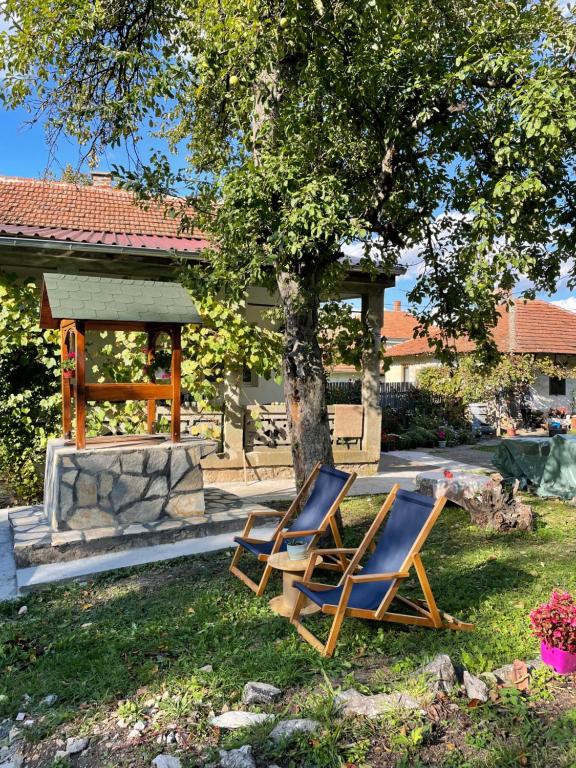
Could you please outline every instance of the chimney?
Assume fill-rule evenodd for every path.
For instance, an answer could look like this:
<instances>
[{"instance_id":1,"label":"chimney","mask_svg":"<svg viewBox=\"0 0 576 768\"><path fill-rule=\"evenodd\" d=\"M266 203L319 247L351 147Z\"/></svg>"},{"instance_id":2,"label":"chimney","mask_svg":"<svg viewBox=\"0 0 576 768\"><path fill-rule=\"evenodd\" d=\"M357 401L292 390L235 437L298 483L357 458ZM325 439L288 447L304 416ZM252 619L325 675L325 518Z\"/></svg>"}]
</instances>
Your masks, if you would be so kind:
<instances>
[{"instance_id":1,"label":"chimney","mask_svg":"<svg viewBox=\"0 0 576 768\"><path fill-rule=\"evenodd\" d=\"M398 312L401 311L401 301L399 300L395 300L393 304L393 307L394 311Z\"/></svg>"},{"instance_id":2,"label":"chimney","mask_svg":"<svg viewBox=\"0 0 576 768\"><path fill-rule=\"evenodd\" d=\"M98 187L112 187L112 174L108 171L93 171L91 174L93 186Z\"/></svg>"}]
</instances>

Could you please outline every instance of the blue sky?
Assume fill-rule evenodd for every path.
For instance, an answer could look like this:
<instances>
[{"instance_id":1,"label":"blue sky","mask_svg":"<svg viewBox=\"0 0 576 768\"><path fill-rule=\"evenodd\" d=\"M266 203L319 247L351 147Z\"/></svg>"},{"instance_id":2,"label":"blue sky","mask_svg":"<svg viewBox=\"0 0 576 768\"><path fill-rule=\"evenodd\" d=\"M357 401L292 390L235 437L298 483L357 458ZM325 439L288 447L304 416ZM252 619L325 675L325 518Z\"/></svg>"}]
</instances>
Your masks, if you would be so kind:
<instances>
[{"instance_id":1,"label":"blue sky","mask_svg":"<svg viewBox=\"0 0 576 768\"><path fill-rule=\"evenodd\" d=\"M25 110L21 109L10 112L0 109L0 146L2 150L0 164L0 175L9 175L35 178L42 177L49 169L58 177L62 169L69 163L76 168L82 158L78 145L72 140L61 138L54 157L50 155L42 124L28 125L29 117ZM386 309L391 309L395 300L401 300L403 307L407 306L406 295L414 283L421 262L413 252L406 255L407 275L398 279L396 288L387 290L385 298ZM541 293L540 298L551 300L576 312L576 296L566 288L566 277L562 276L557 291L553 298ZM130 161L125 151L115 148L102 158L99 169L106 170L113 164L125 165ZM139 149L143 159L152 148L158 148L159 144L158 139L145 135ZM85 164L80 170L90 171Z\"/></svg>"}]
</instances>

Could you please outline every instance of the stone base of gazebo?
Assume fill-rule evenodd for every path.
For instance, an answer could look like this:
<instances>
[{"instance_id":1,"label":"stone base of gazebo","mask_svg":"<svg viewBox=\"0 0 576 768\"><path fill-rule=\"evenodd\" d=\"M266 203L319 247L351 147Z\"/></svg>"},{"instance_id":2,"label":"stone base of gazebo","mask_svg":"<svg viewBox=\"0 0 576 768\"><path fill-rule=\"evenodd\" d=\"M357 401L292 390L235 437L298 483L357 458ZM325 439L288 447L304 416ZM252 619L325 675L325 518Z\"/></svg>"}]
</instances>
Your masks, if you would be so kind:
<instances>
[{"instance_id":1,"label":"stone base of gazebo","mask_svg":"<svg viewBox=\"0 0 576 768\"><path fill-rule=\"evenodd\" d=\"M217 442L189 437L175 444L161 436L144 436L100 438L81 450L72 443L61 439L50 441L47 451L44 504L15 510L9 513L17 568L82 558L101 553L174 542L184 539L241 531L245 520L252 511L265 511L269 508L218 489L204 489L201 460L216 451Z\"/></svg>"},{"instance_id":2,"label":"stone base of gazebo","mask_svg":"<svg viewBox=\"0 0 576 768\"><path fill-rule=\"evenodd\" d=\"M136 435L123 438L99 438L83 449L77 449L73 443L60 439L50 441L47 448L45 480L44 511L52 530L68 531L104 528L124 528L128 525L167 522L204 515L205 506L201 460L218 449L215 441L189 437L176 444L160 436Z\"/></svg>"}]
</instances>

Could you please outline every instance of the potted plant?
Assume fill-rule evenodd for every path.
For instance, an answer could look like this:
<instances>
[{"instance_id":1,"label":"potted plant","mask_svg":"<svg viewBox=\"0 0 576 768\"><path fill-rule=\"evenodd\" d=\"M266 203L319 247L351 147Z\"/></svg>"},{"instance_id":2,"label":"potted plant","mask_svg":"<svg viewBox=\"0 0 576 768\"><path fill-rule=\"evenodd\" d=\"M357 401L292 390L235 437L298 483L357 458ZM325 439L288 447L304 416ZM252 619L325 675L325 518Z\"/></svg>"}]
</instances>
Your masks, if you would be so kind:
<instances>
[{"instance_id":1,"label":"potted plant","mask_svg":"<svg viewBox=\"0 0 576 768\"><path fill-rule=\"evenodd\" d=\"M170 380L171 376L171 354L168 350L159 349L154 352L152 360L146 364L145 368L151 380L161 381Z\"/></svg>"},{"instance_id":2,"label":"potted plant","mask_svg":"<svg viewBox=\"0 0 576 768\"><path fill-rule=\"evenodd\" d=\"M570 674L576 671L576 603L568 592L561 593L554 590L549 601L533 610L530 615L530 619L532 631L541 641L541 659L559 674Z\"/></svg>"},{"instance_id":3,"label":"potted plant","mask_svg":"<svg viewBox=\"0 0 576 768\"><path fill-rule=\"evenodd\" d=\"M447 446L446 432L442 429L441 428L438 432L438 444L439 448L446 448Z\"/></svg>"},{"instance_id":4,"label":"potted plant","mask_svg":"<svg viewBox=\"0 0 576 768\"><path fill-rule=\"evenodd\" d=\"M287 546L287 550L288 554L290 560L304 560L307 556L308 544L309 542L303 539L298 539L288 540Z\"/></svg>"},{"instance_id":5,"label":"potted plant","mask_svg":"<svg viewBox=\"0 0 576 768\"><path fill-rule=\"evenodd\" d=\"M61 369L63 378L68 379L72 379L75 373L76 365L75 352L69 352L66 359L62 360L61 365Z\"/></svg>"}]
</instances>

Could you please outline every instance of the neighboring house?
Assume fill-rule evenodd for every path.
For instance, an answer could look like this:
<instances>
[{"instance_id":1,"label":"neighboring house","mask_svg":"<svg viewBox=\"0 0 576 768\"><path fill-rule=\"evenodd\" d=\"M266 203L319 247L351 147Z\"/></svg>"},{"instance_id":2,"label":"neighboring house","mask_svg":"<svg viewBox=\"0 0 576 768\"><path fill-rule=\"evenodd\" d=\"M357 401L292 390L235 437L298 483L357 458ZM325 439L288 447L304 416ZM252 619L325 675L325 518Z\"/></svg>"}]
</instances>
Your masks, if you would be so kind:
<instances>
[{"instance_id":1,"label":"neighboring house","mask_svg":"<svg viewBox=\"0 0 576 768\"><path fill-rule=\"evenodd\" d=\"M0 272L41 281L43 273L48 272L170 280L176 278L173 267L176 258L199 263L209 242L202 232L183 233L178 230L178 220L166 215L166 205L154 202L139 206L129 192L115 188L108 173L95 172L92 185L83 186L67 183L0 176ZM264 477L291 472L291 463L282 385L259 378L248 371L230 374L222 390L221 424L223 453L206 461L207 477L234 479L247 475ZM342 297L361 300L362 310L374 332L374 354L362 374L365 383L364 426L362 438L355 446L335 446L335 462L374 472L380 456L380 413L378 397L379 366L376 353L379 348L385 288L394 285L396 273L382 272L375 278L361 269L354 260L348 260L348 276L342 288ZM262 313L277 304L277 298L259 285L249 290L245 311L248 321L261 325L267 322ZM166 202L176 208L185 205L178 197ZM250 407L258 409L258 416L251 414Z\"/></svg>"},{"instance_id":2,"label":"neighboring house","mask_svg":"<svg viewBox=\"0 0 576 768\"><path fill-rule=\"evenodd\" d=\"M570 368L576 366L576 314L543 300L519 301L507 311L503 307L493 334L499 350L504 353L525 354L551 358ZM386 382L406 381L416 383L419 370L430 365L440 365L428 343L428 336L409 340L385 352L391 363L386 375ZM551 408L570 407L573 391L576 387L576 379L558 379L539 374L532 389L532 404L535 409L545 411ZM466 354L474 349L473 343L465 338L456 340L455 347L458 354Z\"/></svg>"},{"instance_id":3,"label":"neighboring house","mask_svg":"<svg viewBox=\"0 0 576 768\"><path fill-rule=\"evenodd\" d=\"M381 332L382 343L388 349L413 338L414 330L417 325L417 320L411 313L402 310L401 301L397 300L393 305L393 310L383 310L383 322ZM329 373L329 380L335 382L343 382L361 379L361 372L349 365L337 365ZM382 381L385 373L381 371Z\"/></svg>"}]
</instances>

